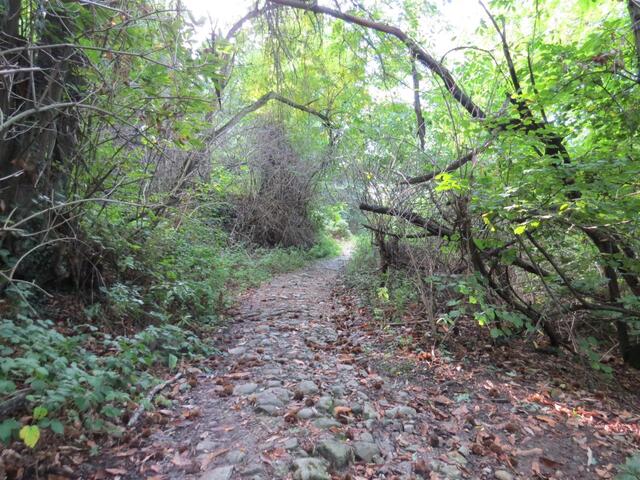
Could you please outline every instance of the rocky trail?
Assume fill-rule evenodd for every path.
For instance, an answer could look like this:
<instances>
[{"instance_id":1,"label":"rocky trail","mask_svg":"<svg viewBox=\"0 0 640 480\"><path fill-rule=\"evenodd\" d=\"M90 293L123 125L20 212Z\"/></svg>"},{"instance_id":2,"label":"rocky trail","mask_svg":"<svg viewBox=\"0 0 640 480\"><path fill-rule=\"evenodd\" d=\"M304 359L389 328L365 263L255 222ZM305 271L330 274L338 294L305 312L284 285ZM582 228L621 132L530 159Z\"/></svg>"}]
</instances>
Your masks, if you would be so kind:
<instances>
[{"instance_id":1,"label":"rocky trail","mask_svg":"<svg viewBox=\"0 0 640 480\"><path fill-rule=\"evenodd\" d=\"M417 351L405 355L391 348L402 330L380 332L373 329L353 298L336 292L345 258L321 261L304 270L280 276L242 298L227 329L217 339L224 355L212 360L211 374L192 368L189 375L163 393L180 406L149 413L135 433L103 457L97 474L94 470L87 478L249 480L286 479L311 480L348 479L447 479L474 478L507 480L517 478L612 478L616 467L637 446L639 412L622 397L591 392L562 381L555 385L544 384L544 366L531 370L521 359L505 360L498 367L466 358L436 358L431 354ZM541 358L557 367L557 360Z\"/></svg>"}]
</instances>

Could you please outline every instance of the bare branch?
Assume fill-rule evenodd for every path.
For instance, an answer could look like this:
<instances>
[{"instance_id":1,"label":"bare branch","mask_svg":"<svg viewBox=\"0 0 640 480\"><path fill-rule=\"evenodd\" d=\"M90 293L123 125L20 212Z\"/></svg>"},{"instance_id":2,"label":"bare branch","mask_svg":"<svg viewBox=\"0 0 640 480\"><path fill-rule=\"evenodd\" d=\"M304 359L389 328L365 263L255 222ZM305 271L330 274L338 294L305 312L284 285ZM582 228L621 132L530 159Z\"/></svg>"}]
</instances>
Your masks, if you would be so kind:
<instances>
[{"instance_id":1,"label":"bare branch","mask_svg":"<svg viewBox=\"0 0 640 480\"><path fill-rule=\"evenodd\" d=\"M425 229L433 236L450 237L454 234L453 230L430 219L426 219L415 212L409 211L404 211L399 209L361 203L359 206L360 210L380 214L398 217L403 219L414 225L418 226Z\"/></svg>"},{"instance_id":2,"label":"bare branch","mask_svg":"<svg viewBox=\"0 0 640 480\"><path fill-rule=\"evenodd\" d=\"M318 117L329 130L333 127L328 116L322 113L312 109L306 106L293 101L274 92L269 92L258 99L258 100L242 109L232 117L229 121L219 128L215 130L212 136L216 140L237 124L247 115L261 108L271 100L276 100L291 107Z\"/></svg>"}]
</instances>

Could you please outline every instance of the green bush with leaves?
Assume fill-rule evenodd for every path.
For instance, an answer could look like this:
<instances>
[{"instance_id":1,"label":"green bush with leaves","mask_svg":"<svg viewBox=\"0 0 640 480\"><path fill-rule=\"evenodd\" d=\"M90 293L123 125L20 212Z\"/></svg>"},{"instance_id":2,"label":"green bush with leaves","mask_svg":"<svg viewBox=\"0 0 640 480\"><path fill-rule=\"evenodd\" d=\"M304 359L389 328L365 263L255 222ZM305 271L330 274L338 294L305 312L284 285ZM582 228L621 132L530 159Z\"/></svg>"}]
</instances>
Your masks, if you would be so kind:
<instances>
[{"instance_id":1,"label":"green bush with leaves","mask_svg":"<svg viewBox=\"0 0 640 480\"><path fill-rule=\"evenodd\" d=\"M89 431L118 434L121 430L120 420L129 403L137 400L157 381L154 375L158 368L176 368L179 359L195 359L214 354L215 350L190 332L173 325L150 326L131 337L113 337L87 325L76 326L77 333L62 334L51 321L21 317L17 320L0 320L0 396L10 398L16 395L24 396L29 405L35 405L29 424L23 425L15 418L4 419L0 426L0 439L6 443L17 435L29 446L36 445L39 429L47 428L57 434L63 434L65 423L78 423Z\"/></svg>"}]
</instances>

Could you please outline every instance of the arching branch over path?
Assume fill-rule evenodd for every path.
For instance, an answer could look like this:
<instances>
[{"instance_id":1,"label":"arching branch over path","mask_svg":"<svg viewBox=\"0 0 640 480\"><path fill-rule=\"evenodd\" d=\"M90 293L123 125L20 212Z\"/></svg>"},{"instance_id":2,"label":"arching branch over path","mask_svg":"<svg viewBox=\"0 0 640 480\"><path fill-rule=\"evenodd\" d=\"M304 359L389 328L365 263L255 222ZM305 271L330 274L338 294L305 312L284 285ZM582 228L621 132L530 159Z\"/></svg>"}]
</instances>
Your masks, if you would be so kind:
<instances>
[{"instance_id":1,"label":"arching branch over path","mask_svg":"<svg viewBox=\"0 0 640 480\"><path fill-rule=\"evenodd\" d=\"M397 27L349 14L313 3L308 3L298 0L267 0L272 4L281 5L326 15L354 24L394 36L407 46L413 56L426 67L442 79L448 90L457 101L470 113L473 118L482 119L486 117L485 113L457 83L448 69L429 54L403 31Z\"/></svg>"},{"instance_id":2,"label":"arching branch over path","mask_svg":"<svg viewBox=\"0 0 640 480\"><path fill-rule=\"evenodd\" d=\"M269 92L261 97L253 103L245 107L235 114L232 118L219 128L215 130L212 136L214 140L219 138L236 125L247 115L261 108L271 100L277 101L296 109L318 117L331 132L332 124L328 116L307 106L293 101L275 92Z\"/></svg>"}]
</instances>

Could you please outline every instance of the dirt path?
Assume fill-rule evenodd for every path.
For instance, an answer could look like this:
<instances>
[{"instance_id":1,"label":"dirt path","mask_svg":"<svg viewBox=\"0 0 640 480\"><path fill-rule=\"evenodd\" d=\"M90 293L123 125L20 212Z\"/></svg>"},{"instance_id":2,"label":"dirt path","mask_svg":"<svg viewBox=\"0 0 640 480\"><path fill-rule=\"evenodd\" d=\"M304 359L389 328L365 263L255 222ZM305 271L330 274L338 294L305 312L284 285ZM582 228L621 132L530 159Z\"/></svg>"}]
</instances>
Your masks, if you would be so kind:
<instances>
[{"instance_id":1,"label":"dirt path","mask_svg":"<svg viewBox=\"0 0 640 480\"><path fill-rule=\"evenodd\" d=\"M573 397L560 391L561 401L539 393L538 384L523 385L522 371L507 362L500 368L477 370L463 362L423 363L424 369L417 368L420 358L400 359L375 342L379 337L348 299L333 296L345 258L322 261L302 271L280 276L242 298L234 321L219 339L225 351L211 375L193 374L191 391L185 382L166 395L179 399L180 407L154 413L156 427L141 427L139 444L123 446L109 461L108 478L183 479L221 480L238 479L383 479L534 478L610 478L614 462L619 462L632 446L638 413L623 412L603 418L586 410L598 399L580 397L587 394L576 391ZM625 428L607 431L615 422ZM574 409L570 415L561 408ZM619 435L615 441L606 435Z\"/></svg>"}]
</instances>

